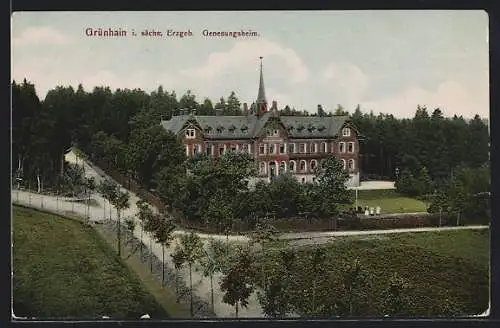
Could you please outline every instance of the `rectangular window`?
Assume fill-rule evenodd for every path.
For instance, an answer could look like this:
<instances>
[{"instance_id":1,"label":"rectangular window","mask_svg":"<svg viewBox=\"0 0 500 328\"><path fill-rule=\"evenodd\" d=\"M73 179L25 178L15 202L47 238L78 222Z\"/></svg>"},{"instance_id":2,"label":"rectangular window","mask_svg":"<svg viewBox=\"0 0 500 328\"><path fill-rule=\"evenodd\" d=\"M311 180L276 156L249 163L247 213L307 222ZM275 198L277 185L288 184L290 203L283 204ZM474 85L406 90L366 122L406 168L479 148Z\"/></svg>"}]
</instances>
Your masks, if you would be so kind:
<instances>
[{"instance_id":1,"label":"rectangular window","mask_svg":"<svg viewBox=\"0 0 500 328\"><path fill-rule=\"evenodd\" d=\"M288 152L290 153L294 153L296 152L295 145L294 143L290 143L289 145L288 143Z\"/></svg>"},{"instance_id":2,"label":"rectangular window","mask_svg":"<svg viewBox=\"0 0 500 328\"><path fill-rule=\"evenodd\" d=\"M280 154L284 154L285 152L285 145L284 144L280 144L279 148L280 150Z\"/></svg>"},{"instance_id":3,"label":"rectangular window","mask_svg":"<svg viewBox=\"0 0 500 328\"><path fill-rule=\"evenodd\" d=\"M208 144L207 146L206 144L206 155L210 156L212 153L212 145Z\"/></svg>"},{"instance_id":4,"label":"rectangular window","mask_svg":"<svg viewBox=\"0 0 500 328\"><path fill-rule=\"evenodd\" d=\"M317 153L318 149L316 148L318 148L318 144L317 143L313 143L312 146L313 152L316 153Z\"/></svg>"},{"instance_id":5,"label":"rectangular window","mask_svg":"<svg viewBox=\"0 0 500 328\"><path fill-rule=\"evenodd\" d=\"M261 155L265 154L265 147L262 143L259 148L259 152Z\"/></svg>"},{"instance_id":6,"label":"rectangular window","mask_svg":"<svg viewBox=\"0 0 500 328\"><path fill-rule=\"evenodd\" d=\"M348 152L350 153L354 153L354 142L349 142L348 145Z\"/></svg>"},{"instance_id":7,"label":"rectangular window","mask_svg":"<svg viewBox=\"0 0 500 328\"><path fill-rule=\"evenodd\" d=\"M306 151L306 145L305 143L301 143L300 145L299 143L299 152L302 153L306 153L307 149Z\"/></svg>"},{"instance_id":8,"label":"rectangular window","mask_svg":"<svg viewBox=\"0 0 500 328\"><path fill-rule=\"evenodd\" d=\"M186 138L190 139L195 138L195 129L189 128L191 129L186 129Z\"/></svg>"},{"instance_id":9,"label":"rectangular window","mask_svg":"<svg viewBox=\"0 0 500 328\"><path fill-rule=\"evenodd\" d=\"M269 152L270 154L274 154L276 153L275 150L276 150L275 147L277 145L273 144L270 144L269 147Z\"/></svg>"},{"instance_id":10,"label":"rectangular window","mask_svg":"<svg viewBox=\"0 0 500 328\"><path fill-rule=\"evenodd\" d=\"M220 156L224 154L224 147L219 147L219 154Z\"/></svg>"},{"instance_id":11,"label":"rectangular window","mask_svg":"<svg viewBox=\"0 0 500 328\"><path fill-rule=\"evenodd\" d=\"M349 137L351 134L351 129L347 128L344 128L343 131L342 135L345 137Z\"/></svg>"},{"instance_id":12,"label":"rectangular window","mask_svg":"<svg viewBox=\"0 0 500 328\"><path fill-rule=\"evenodd\" d=\"M340 142L339 145L339 153L345 153L345 142Z\"/></svg>"}]
</instances>

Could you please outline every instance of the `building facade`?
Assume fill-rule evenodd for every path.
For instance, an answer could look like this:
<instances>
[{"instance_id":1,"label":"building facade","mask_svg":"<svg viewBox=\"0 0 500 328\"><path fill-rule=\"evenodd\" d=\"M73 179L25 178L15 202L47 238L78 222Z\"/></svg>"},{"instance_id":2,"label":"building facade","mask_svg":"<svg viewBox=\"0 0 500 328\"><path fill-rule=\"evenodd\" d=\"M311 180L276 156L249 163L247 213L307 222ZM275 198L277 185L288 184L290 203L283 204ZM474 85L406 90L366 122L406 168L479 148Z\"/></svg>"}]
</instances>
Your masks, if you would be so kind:
<instances>
[{"instance_id":1,"label":"building facade","mask_svg":"<svg viewBox=\"0 0 500 328\"><path fill-rule=\"evenodd\" d=\"M237 151L246 152L254 157L258 167L258 178L268 180L290 171L300 182L315 182L315 169L322 165L327 158L334 157L341 161L350 178L348 182L348 186L359 186L359 146L360 134L350 121L348 116L333 116L329 117L309 116L283 116L279 114L276 101L268 111L265 94L262 67L261 63L259 90L257 100L251 107L244 116L226 116L220 115L220 111L214 116L198 116L194 111L186 110L181 110L181 114L161 123L163 127L177 135L185 146L188 158L202 152L215 159L221 156L228 151Z\"/></svg>"}]
</instances>

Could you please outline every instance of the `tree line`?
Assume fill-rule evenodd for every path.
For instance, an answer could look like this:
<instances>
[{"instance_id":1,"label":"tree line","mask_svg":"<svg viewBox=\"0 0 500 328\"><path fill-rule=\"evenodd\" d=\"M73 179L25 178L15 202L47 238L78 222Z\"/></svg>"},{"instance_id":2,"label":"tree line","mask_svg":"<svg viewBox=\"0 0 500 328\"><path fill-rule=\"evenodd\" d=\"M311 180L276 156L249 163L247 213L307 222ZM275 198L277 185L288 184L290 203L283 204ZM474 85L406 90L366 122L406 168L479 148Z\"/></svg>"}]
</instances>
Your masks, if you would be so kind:
<instances>
[{"instance_id":1,"label":"tree line","mask_svg":"<svg viewBox=\"0 0 500 328\"><path fill-rule=\"evenodd\" d=\"M154 172L162 164L154 162L153 153L140 160L145 152L160 153L161 141L149 146L148 141L168 138L157 125L161 119L166 120L179 113L180 108L193 108L200 115L215 115L215 108L221 108L224 115L244 115L241 103L234 92L214 104L208 97L198 103L196 95L189 91L180 97L174 92L165 91L161 86L151 94L139 89L118 89L113 91L108 87L95 87L91 92L85 91L81 84L76 88L59 86L49 91L42 101L38 98L33 84L25 80L20 84L12 82L12 132L13 168L21 170L24 176L36 179L37 174L47 185L54 184L58 173L63 172L63 153L75 143L86 153L128 173L140 179L142 184L149 185L152 179L147 172ZM443 112L438 108L429 113L426 107L417 106L414 118L398 119L390 114L363 112L359 106L350 114L340 104L336 109L328 111L319 104L315 113L294 109L287 105L280 109L281 115L315 115L320 116L349 115L365 138L361 143L361 168L364 176L382 177L394 179L397 171L409 170L415 176L424 165L432 179L443 179L452 175L453 170L460 165L477 169L489 160L489 132L486 122L477 114L471 121L459 116L445 117ZM123 153L123 147L132 148L131 143L134 148L126 157Z\"/></svg>"},{"instance_id":2,"label":"tree line","mask_svg":"<svg viewBox=\"0 0 500 328\"><path fill-rule=\"evenodd\" d=\"M57 87L49 91L42 101L38 98L33 84L25 80L20 84L12 82L12 144L13 176L22 178L22 184L40 189L67 185L71 175L75 175L64 161L64 155L71 146L76 146L103 168L116 170L148 189L156 190L159 196L180 206L179 200L173 201L168 189L173 185L182 190L178 177L184 177L187 166L184 149L175 136L163 129L158 123L180 113L179 108L193 108L201 115L215 115L215 108L221 108L225 115L244 115L240 102L234 92L214 105L208 98L198 103L196 95L188 91L178 99L176 93L166 91L161 87L150 93L137 89L118 89L113 91L108 87L96 87L90 92L85 91L80 84L75 91L72 87ZM477 114L470 122L460 116L446 117L439 108L429 114L427 108L418 106L414 117L410 119L398 119L389 114L363 113L359 105L351 115L340 105L333 111L328 111L319 104L316 113L309 115L349 115L362 134L361 150L361 170L365 178L375 177L398 178L398 190L411 196L429 194L428 189L444 189L435 186L449 185L461 168L479 171L489 160L489 128ZM292 181L284 179L268 186L257 185L258 195L267 195L272 198L278 190L289 193L296 202L273 200L273 205L261 204L265 212L280 212L280 215L291 216L299 212L317 212L322 210L311 205L319 197L309 190L309 185L299 186ZM416 183L416 176L431 180L434 185L423 191L416 191L416 185L427 185ZM193 218L201 218L201 213L188 201L184 209ZM291 108L287 105L281 111L282 115L305 115L300 111ZM191 187L183 195L196 194ZM185 179L194 185L198 182ZM229 181L223 181L227 188Z\"/></svg>"}]
</instances>

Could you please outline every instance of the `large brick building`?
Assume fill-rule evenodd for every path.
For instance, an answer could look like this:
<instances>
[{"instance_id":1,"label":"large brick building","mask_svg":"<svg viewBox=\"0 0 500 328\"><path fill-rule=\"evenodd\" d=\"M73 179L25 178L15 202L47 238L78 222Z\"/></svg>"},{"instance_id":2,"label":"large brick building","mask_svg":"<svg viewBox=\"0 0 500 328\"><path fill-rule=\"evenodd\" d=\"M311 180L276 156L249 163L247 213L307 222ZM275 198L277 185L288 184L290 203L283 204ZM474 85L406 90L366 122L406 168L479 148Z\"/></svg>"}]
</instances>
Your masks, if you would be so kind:
<instances>
[{"instance_id":1,"label":"large brick building","mask_svg":"<svg viewBox=\"0 0 500 328\"><path fill-rule=\"evenodd\" d=\"M342 162L350 177L347 185L354 186L359 186L359 133L349 120L348 116L321 117L317 116L283 116L279 114L276 101L268 111L264 87L262 63L260 69L260 81L257 99L245 116L222 116L219 110L215 116L200 116L189 110L181 110L181 115L173 116L170 120L161 122L163 127L177 135L182 141L186 148L186 155L194 156L198 153L204 153L216 159L227 151L240 151L247 152L253 156L258 166L259 178L268 180L285 172L291 172L300 182L311 182L315 180L314 170L319 166L329 157L334 156Z\"/></svg>"}]
</instances>

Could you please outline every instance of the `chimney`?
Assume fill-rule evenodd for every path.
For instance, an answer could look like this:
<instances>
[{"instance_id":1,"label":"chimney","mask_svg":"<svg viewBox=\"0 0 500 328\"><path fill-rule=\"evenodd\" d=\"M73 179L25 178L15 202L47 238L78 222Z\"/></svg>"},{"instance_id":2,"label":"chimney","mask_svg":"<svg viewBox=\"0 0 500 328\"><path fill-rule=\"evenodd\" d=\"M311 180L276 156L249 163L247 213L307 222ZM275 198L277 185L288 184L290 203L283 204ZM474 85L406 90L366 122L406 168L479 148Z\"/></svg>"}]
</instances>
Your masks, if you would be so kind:
<instances>
[{"instance_id":1,"label":"chimney","mask_svg":"<svg viewBox=\"0 0 500 328\"><path fill-rule=\"evenodd\" d=\"M223 110L223 108L215 108L216 116L222 116Z\"/></svg>"}]
</instances>

